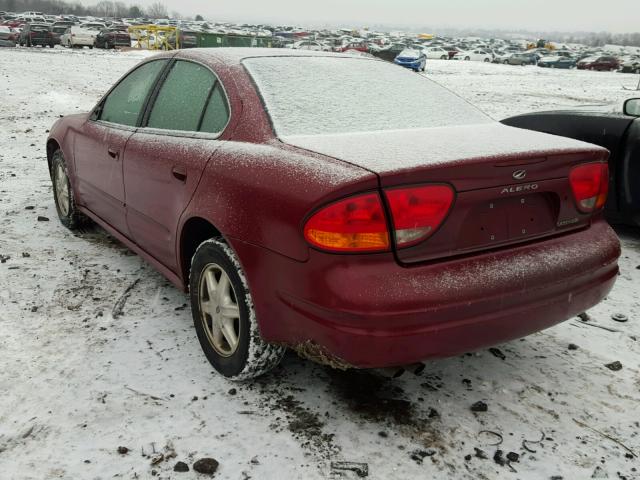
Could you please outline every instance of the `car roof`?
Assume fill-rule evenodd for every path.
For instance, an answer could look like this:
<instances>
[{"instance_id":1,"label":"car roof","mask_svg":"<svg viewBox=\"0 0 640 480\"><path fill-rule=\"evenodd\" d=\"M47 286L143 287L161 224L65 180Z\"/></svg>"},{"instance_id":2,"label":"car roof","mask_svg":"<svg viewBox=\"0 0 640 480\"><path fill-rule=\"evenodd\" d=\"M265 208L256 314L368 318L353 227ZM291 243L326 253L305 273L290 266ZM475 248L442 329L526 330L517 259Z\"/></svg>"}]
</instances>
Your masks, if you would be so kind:
<instances>
[{"instance_id":1,"label":"car roof","mask_svg":"<svg viewBox=\"0 0 640 480\"><path fill-rule=\"evenodd\" d=\"M177 53L175 58L180 58L197 60L204 63L211 62L222 62L228 64L240 64L243 59L261 57L315 57L344 58L361 59L366 57L355 56L350 54L346 54L305 50L301 51L290 49L258 48L246 48L230 47L228 48L209 48L189 49L181 50Z\"/></svg>"}]
</instances>

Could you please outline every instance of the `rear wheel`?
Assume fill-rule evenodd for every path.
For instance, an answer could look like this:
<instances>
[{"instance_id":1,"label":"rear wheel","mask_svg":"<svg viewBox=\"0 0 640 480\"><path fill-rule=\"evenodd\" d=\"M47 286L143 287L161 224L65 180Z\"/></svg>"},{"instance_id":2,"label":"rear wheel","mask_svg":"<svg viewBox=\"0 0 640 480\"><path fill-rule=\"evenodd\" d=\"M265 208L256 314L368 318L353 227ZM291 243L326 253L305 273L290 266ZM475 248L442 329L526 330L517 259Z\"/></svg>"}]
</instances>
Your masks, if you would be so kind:
<instances>
[{"instance_id":1,"label":"rear wheel","mask_svg":"<svg viewBox=\"0 0 640 480\"><path fill-rule=\"evenodd\" d=\"M489 58L485 58L484 61L486 63L490 62L490 59Z\"/></svg>"},{"instance_id":2,"label":"rear wheel","mask_svg":"<svg viewBox=\"0 0 640 480\"><path fill-rule=\"evenodd\" d=\"M463 59L466 61L470 61L470 57L468 56Z\"/></svg>"},{"instance_id":3,"label":"rear wheel","mask_svg":"<svg viewBox=\"0 0 640 480\"><path fill-rule=\"evenodd\" d=\"M54 197L57 213L62 224L69 229L73 230L88 222L88 218L78 211L75 202L73 188L68 175L68 171L63 154L60 149L53 153L51 168L51 175L53 186Z\"/></svg>"},{"instance_id":4,"label":"rear wheel","mask_svg":"<svg viewBox=\"0 0 640 480\"><path fill-rule=\"evenodd\" d=\"M448 57L449 56L443 55L439 58L442 60L446 60Z\"/></svg>"},{"instance_id":5,"label":"rear wheel","mask_svg":"<svg viewBox=\"0 0 640 480\"><path fill-rule=\"evenodd\" d=\"M198 338L205 355L214 368L223 375L233 380L244 380L257 377L269 371L279 363L285 351L284 347L267 343L261 338L251 295L239 261L231 248L220 239L211 239L202 243L197 249L192 259L190 278L190 297L193 319Z\"/></svg>"}]
</instances>

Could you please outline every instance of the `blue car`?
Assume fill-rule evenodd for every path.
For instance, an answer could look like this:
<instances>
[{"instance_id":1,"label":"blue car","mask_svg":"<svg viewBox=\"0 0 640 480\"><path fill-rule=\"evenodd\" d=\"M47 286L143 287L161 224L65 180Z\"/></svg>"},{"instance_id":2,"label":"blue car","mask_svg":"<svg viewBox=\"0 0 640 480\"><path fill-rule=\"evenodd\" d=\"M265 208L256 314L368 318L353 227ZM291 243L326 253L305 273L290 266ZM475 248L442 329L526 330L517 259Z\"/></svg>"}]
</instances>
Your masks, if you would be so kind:
<instances>
[{"instance_id":1,"label":"blue car","mask_svg":"<svg viewBox=\"0 0 640 480\"><path fill-rule=\"evenodd\" d=\"M412 49L404 49L394 58L394 63L401 66L412 69L417 72L420 71L425 71L426 65L426 55L423 51Z\"/></svg>"}]
</instances>

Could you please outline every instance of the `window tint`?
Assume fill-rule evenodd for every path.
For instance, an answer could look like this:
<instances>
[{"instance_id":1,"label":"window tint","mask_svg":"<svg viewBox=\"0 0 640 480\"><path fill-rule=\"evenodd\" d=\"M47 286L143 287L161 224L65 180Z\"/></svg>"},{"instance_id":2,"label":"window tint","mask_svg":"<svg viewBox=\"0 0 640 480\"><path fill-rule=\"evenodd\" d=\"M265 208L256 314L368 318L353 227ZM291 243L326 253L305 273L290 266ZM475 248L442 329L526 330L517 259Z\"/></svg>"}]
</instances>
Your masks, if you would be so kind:
<instances>
[{"instance_id":1,"label":"window tint","mask_svg":"<svg viewBox=\"0 0 640 480\"><path fill-rule=\"evenodd\" d=\"M144 64L131 73L115 87L105 100L100 117L101 120L118 124L130 126L135 126L139 115L149 92L153 86L158 75L161 70L166 64L166 60L159 60Z\"/></svg>"},{"instance_id":2,"label":"window tint","mask_svg":"<svg viewBox=\"0 0 640 480\"><path fill-rule=\"evenodd\" d=\"M197 131L206 101L215 82L215 76L205 67L194 63L183 61L178 61L174 65L161 88L150 114L147 126L153 128L187 131Z\"/></svg>"},{"instance_id":3,"label":"window tint","mask_svg":"<svg viewBox=\"0 0 640 480\"><path fill-rule=\"evenodd\" d=\"M211 97L203 118L201 127L201 131L211 133L217 133L222 131L226 125L229 117L228 105L223 91L219 82L216 85Z\"/></svg>"}]
</instances>

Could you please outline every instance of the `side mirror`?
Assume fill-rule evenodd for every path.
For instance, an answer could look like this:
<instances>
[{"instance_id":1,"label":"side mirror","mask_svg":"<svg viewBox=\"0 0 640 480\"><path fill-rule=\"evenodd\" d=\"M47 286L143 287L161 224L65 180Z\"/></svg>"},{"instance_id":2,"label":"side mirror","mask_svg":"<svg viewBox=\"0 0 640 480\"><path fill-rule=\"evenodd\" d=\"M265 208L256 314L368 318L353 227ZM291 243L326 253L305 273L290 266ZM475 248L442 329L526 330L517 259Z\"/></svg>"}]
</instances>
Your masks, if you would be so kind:
<instances>
[{"instance_id":1,"label":"side mirror","mask_svg":"<svg viewBox=\"0 0 640 480\"><path fill-rule=\"evenodd\" d=\"M625 115L640 117L640 98L633 98L625 101L623 108L623 111Z\"/></svg>"}]
</instances>

